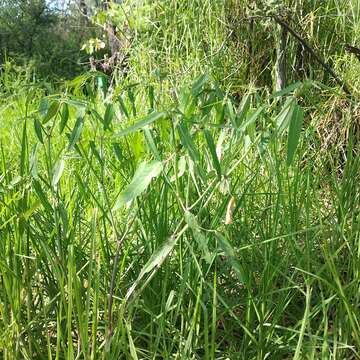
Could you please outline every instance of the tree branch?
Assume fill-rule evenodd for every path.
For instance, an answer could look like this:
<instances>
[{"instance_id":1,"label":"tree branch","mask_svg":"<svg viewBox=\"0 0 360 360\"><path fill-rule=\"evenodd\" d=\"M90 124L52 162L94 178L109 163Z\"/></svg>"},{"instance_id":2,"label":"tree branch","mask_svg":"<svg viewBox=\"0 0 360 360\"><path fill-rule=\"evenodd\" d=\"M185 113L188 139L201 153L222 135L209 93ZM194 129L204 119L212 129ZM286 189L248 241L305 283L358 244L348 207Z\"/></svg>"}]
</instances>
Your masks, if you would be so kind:
<instances>
[{"instance_id":1,"label":"tree branch","mask_svg":"<svg viewBox=\"0 0 360 360\"><path fill-rule=\"evenodd\" d=\"M349 89L347 85L335 72L322 58L311 46L308 42L304 39L294 30L283 20L277 15L273 15L273 19L299 42L300 42L306 51L310 53L313 58L327 71L342 88L346 94L351 96L352 94Z\"/></svg>"}]
</instances>

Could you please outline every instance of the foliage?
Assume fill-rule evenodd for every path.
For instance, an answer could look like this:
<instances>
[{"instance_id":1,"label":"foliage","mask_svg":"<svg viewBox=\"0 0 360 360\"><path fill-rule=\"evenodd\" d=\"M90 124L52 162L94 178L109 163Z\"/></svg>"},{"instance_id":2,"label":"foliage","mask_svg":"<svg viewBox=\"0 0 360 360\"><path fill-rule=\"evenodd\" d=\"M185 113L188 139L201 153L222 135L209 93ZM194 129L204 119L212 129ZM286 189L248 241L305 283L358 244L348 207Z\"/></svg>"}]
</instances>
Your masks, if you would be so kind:
<instances>
[{"instance_id":1,"label":"foliage","mask_svg":"<svg viewBox=\"0 0 360 360\"><path fill-rule=\"evenodd\" d=\"M121 4L115 4L107 11L100 11L102 23L110 22L119 29L118 36L130 39L130 49L123 50L128 54L130 66L126 69L125 76L135 82L145 79L152 80L160 73L163 77L163 85L170 89L180 87L179 81L188 81L204 69L220 82L234 94L241 93L244 82L260 87L274 88L274 69L276 62L277 33L274 20L270 16L277 15L285 19L294 30L313 47L336 72L345 75L345 80L354 85L353 90L356 91L357 80L346 75L353 70L353 66L349 66L349 57L344 51L344 44L357 42L360 9L351 0L311 1L260 1L256 2L240 0L212 1L180 1L166 0L148 1L144 0L133 2L127 1ZM323 68L303 47L299 42L288 34L286 49L288 83L311 78L334 86L333 80ZM134 23L133 17L142 25Z\"/></svg>"},{"instance_id":2,"label":"foliage","mask_svg":"<svg viewBox=\"0 0 360 360\"><path fill-rule=\"evenodd\" d=\"M54 76L69 77L73 76L81 71L81 66L77 63L80 57L80 52L79 45L84 34L75 30L77 23L73 16L63 14L52 7L52 1L48 2L44 0L7 0L2 2L0 9L0 63L7 58L15 58L18 64L26 64L30 62L36 67L38 76Z\"/></svg>"},{"instance_id":3,"label":"foliage","mask_svg":"<svg viewBox=\"0 0 360 360\"><path fill-rule=\"evenodd\" d=\"M44 91L35 86L12 101L3 102L2 145L1 218L1 351L6 358L54 356L96 358L106 354L112 358L239 358L256 358L293 356L298 357L317 356L318 352L348 358L355 354L359 345L358 306L353 302L358 278L356 267L359 230L359 158L352 156L351 142L343 177L339 178L323 166L315 167L308 148L316 145L310 124L299 142L303 114L299 104L310 89L308 84L298 84L274 95L278 102L261 100L260 94L249 92L238 107L206 76L199 77L181 91L177 99L163 111L157 107L161 94L151 90L145 98L140 85L125 89L111 105L104 104L103 93L97 91L97 74L72 80L63 91L44 97ZM15 121L19 111L27 116Z\"/></svg>"},{"instance_id":4,"label":"foliage","mask_svg":"<svg viewBox=\"0 0 360 360\"><path fill-rule=\"evenodd\" d=\"M356 75L360 64L343 52L342 42L357 44L360 8L354 0L275 1L279 7L260 7L274 2L238 0L154 0L141 0L90 8L90 2L81 2L100 29L85 34L89 47L101 47L92 57L102 57L112 46L102 47L103 36L117 35L121 43L127 37L127 45L120 48L129 60L109 76L97 71L86 72L65 82L56 82L39 73L39 48L25 67L8 58L2 64L0 86L0 357L6 359L247 359L351 359L360 357L359 290L360 199L359 112ZM345 95L325 70L288 35L287 46L289 87L273 92L277 36L274 16L280 15L352 86L353 97ZM72 19L76 24L89 25L87 18ZM7 10L19 3L6 2ZM69 39L81 47L76 36Z\"/></svg>"}]
</instances>

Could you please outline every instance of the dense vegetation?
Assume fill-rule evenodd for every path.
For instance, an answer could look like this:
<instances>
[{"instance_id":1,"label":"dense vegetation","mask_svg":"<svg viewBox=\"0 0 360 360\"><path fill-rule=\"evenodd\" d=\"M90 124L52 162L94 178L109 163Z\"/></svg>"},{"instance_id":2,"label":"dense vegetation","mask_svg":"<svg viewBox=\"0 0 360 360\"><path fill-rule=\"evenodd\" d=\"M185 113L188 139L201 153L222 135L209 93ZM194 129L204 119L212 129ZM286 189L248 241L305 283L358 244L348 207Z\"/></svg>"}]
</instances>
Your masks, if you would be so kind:
<instances>
[{"instance_id":1,"label":"dense vegetation","mask_svg":"<svg viewBox=\"0 0 360 360\"><path fill-rule=\"evenodd\" d=\"M0 358L11 359L357 359L360 355L360 213L359 98L360 62L349 49L360 41L360 4L355 0L303 0L271 1L229 0L172 0L72 3L60 12L56 6L41 0L4 1L0 7L0 17L9 21L0 23L1 56L0 95ZM89 31L70 32L69 23ZM14 35L14 42L3 35L10 30Z\"/></svg>"}]
</instances>

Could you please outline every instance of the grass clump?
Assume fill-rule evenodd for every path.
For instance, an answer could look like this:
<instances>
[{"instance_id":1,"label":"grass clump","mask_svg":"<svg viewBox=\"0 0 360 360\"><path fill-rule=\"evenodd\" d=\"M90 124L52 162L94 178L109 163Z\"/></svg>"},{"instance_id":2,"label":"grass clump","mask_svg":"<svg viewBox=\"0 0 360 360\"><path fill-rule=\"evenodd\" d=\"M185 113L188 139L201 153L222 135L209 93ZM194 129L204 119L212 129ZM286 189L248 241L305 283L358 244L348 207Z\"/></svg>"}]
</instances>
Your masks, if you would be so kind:
<instances>
[{"instance_id":1,"label":"grass clump","mask_svg":"<svg viewBox=\"0 0 360 360\"><path fill-rule=\"evenodd\" d=\"M319 64L306 57L294 39L288 39L288 87L274 92L276 56L271 50L279 35L272 19L258 14L247 1L166 1L123 3L110 14L119 27L127 20L123 33L131 38L126 71L111 78L97 71L86 73L65 83L38 82L33 72L7 63L1 76L0 129L0 357L7 359L354 359L360 357L359 300L360 181L356 90L348 97ZM285 1L286 8L297 7L296 18L286 19L305 39L311 33L311 45L339 73L348 65L339 40L354 41L359 10L355 2L334 0L326 3ZM354 61L342 74L347 82L357 66ZM324 31L335 23L337 32Z\"/></svg>"},{"instance_id":2,"label":"grass clump","mask_svg":"<svg viewBox=\"0 0 360 360\"><path fill-rule=\"evenodd\" d=\"M134 86L111 103L105 104L93 84L96 76L72 82L64 92L32 97L23 94L4 106L6 134L1 136L1 338L0 347L3 358L136 358L140 359L203 358L208 359L237 358L347 358L356 357L359 344L357 293L358 276L357 263L359 232L359 160L348 143L346 163L341 176L306 161L313 138L310 123L301 135L293 125L304 118L297 91L292 90L275 101L264 101L257 93L247 93L239 107L204 75L179 92L179 98L166 108L157 108L157 92L150 91L147 98ZM13 127L9 114L25 104L26 115ZM77 83L95 95L80 96L82 90L73 86Z\"/></svg>"}]
</instances>

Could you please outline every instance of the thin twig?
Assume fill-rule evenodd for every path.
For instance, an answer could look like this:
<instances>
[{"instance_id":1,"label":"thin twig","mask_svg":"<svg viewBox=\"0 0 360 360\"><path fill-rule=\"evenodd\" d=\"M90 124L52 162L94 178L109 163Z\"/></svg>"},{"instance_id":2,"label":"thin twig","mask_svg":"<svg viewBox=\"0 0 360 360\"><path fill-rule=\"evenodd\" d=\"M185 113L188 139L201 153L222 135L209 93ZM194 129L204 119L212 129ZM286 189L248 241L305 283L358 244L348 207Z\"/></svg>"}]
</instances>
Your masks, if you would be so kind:
<instances>
[{"instance_id":1,"label":"thin twig","mask_svg":"<svg viewBox=\"0 0 360 360\"><path fill-rule=\"evenodd\" d=\"M295 39L301 43L301 44L312 56L334 79L342 88L346 94L351 96L352 94L344 80L341 79L335 72L322 58L311 46L308 42L304 39L293 29L283 20L278 16L274 15L273 18L275 21L277 23L291 34Z\"/></svg>"}]
</instances>

